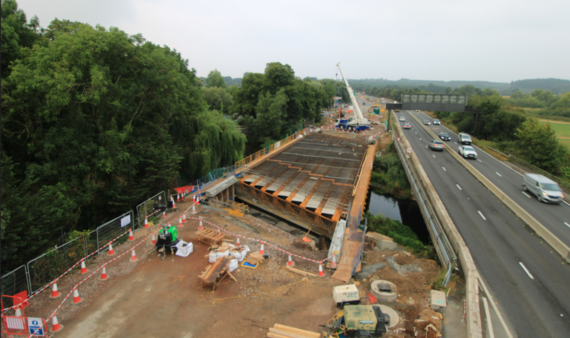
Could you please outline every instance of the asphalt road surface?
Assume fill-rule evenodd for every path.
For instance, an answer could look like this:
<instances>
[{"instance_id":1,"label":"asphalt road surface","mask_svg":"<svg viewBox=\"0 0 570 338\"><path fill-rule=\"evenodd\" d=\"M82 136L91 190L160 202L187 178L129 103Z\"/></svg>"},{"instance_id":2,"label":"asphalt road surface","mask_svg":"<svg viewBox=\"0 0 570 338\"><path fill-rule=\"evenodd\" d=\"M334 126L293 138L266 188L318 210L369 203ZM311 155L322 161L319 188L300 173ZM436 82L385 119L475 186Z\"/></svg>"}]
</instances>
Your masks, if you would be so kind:
<instances>
[{"instance_id":1,"label":"asphalt road surface","mask_svg":"<svg viewBox=\"0 0 570 338\"><path fill-rule=\"evenodd\" d=\"M507 167L491 156L477 148L478 161L469 161L475 168L485 176L502 191L510 197L565 244L570 246L570 207L566 203L554 204L550 204L539 202L535 196L529 192L525 193L522 189L523 176ZM441 132L446 132L451 136L452 140L450 143L456 151L459 145L457 141L457 135L447 128L441 125L430 125L429 128L437 135ZM421 121L428 118L432 123L434 119L421 112L413 112Z\"/></svg>"},{"instance_id":2,"label":"asphalt road surface","mask_svg":"<svg viewBox=\"0 0 570 338\"><path fill-rule=\"evenodd\" d=\"M469 248L479 272L490 290L492 298L505 318L511 332L520 337L568 337L570 332L570 267L544 241L533 235L531 229L527 227L519 220L493 195L470 174L447 152L433 151L427 147L432 138L407 112L401 111L397 116L403 115L412 125L412 129L403 131L455 224ZM469 160L479 165L493 162L482 156L482 162ZM446 146L458 147L452 142L445 142ZM505 167L501 172L509 170ZM493 323L495 327L501 324Z\"/></svg>"}]
</instances>

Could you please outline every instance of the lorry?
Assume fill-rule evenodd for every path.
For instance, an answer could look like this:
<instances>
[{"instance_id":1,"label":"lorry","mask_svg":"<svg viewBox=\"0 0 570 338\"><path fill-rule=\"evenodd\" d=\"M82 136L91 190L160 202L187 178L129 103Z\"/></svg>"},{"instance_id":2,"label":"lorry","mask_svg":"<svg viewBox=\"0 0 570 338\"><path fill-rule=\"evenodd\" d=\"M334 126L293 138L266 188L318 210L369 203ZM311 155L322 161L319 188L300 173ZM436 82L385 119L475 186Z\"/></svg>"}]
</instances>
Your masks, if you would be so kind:
<instances>
[{"instance_id":1,"label":"lorry","mask_svg":"<svg viewBox=\"0 0 570 338\"><path fill-rule=\"evenodd\" d=\"M347 80L339 63L336 63L346 84L347 88L352 104L354 107L354 118L350 118L344 123L339 122L335 127L351 131L362 131L366 130L370 128L370 123L362 114L359 107L355 97L353 89L349 85Z\"/></svg>"}]
</instances>

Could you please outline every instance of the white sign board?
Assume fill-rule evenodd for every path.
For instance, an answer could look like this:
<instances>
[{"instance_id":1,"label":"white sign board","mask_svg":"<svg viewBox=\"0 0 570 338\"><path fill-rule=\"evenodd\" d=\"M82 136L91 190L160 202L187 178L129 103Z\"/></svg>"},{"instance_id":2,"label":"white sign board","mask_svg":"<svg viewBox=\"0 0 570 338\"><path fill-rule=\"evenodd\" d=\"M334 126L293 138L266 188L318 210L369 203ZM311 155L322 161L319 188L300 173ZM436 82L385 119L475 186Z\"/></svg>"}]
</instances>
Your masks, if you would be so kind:
<instances>
[{"instance_id":1,"label":"white sign board","mask_svg":"<svg viewBox=\"0 0 570 338\"><path fill-rule=\"evenodd\" d=\"M41 318L33 317L28 317L28 324L29 334L33 336L45 336L45 334Z\"/></svg>"},{"instance_id":2,"label":"white sign board","mask_svg":"<svg viewBox=\"0 0 570 338\"><path fill-rule=\"evenodd\" d=\"M125 227L127 225L131 223L131 219L130 215L126 215L128 216L122 218L121 221L121 227Z\"/></svg>"}]
</instances>

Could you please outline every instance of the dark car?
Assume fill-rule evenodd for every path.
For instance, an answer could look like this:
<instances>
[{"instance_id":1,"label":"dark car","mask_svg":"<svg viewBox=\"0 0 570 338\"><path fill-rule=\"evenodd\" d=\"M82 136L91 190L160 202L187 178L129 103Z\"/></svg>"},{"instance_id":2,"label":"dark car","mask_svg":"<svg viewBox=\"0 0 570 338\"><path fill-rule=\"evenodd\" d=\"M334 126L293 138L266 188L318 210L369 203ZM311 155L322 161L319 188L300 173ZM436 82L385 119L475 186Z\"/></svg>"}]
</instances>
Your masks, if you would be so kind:
<instances>
[{"instance_id":1,"label":"dark car","mask_svg":"<svg viewBox=\"0 0 570 338\"><path fill-rule=\"evenodd\" d=\"M429 125L432 123L430 121L426 119L427 120L423 120L423 124L425 125Z\"/></svg>"},{"instance_id":2,"label":"dark car","mask_svg":"<svg viewBox=\"0 0 570 338\"><path fill-rule=\"evenodd\" d=\"M442 151L444 150L444 146L443 142L439 140L433 139L430 143L429 147L433 150L438 150Z\"/></svg>"},{"instance_id":3,"label":"dark car","mask_svg":"<svg viewBox=\"0 0 570 338\"><path fill-rule=\"evenodd\" d=\"M448 133L442 132L439 134L439 138L445 141L451 141L451 138Z\"/></svg>"},{"instance_id":4,"label":"dark car","mask_svg":"<svg viewBox=\"0 0 570 338\"><path fill-rule=\"evenodd\" d=\"M411 127L412 127L410 123L408 122L409 123L405 123L403 126L404 129L411 129Z\"/></svg>"}]
</instances>

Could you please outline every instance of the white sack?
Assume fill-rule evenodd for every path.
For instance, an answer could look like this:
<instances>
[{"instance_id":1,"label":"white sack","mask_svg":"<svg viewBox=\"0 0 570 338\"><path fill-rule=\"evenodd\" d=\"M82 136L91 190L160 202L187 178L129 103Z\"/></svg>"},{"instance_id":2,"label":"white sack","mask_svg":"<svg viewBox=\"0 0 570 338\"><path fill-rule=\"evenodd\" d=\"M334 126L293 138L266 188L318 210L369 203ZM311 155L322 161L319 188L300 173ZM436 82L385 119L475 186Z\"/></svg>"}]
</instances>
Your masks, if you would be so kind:
<instances>
[{"instance_id":1,"label":"white sack","mask_svg":"<svg viewBox=\"0 0 570 338\"><path fill-rule=\"evenodd\" d=\"M176 246L177 248L176 255L182 257L186 257L191 253L193 252L193 244L190 242L188 243L181 240L180 240L178 244Z\"/></svg>"},{"instance_id":2,"label":"white sack","mask_svg":"<svg viewBox=\"0 0 570 338\"><path fill-rule=\"evenodd\" d=\"M234 259L230 261L229 266L229 270L230 274L232 272L238 268L238 260L236 259Z\"/></svg>"}]
</instances>

